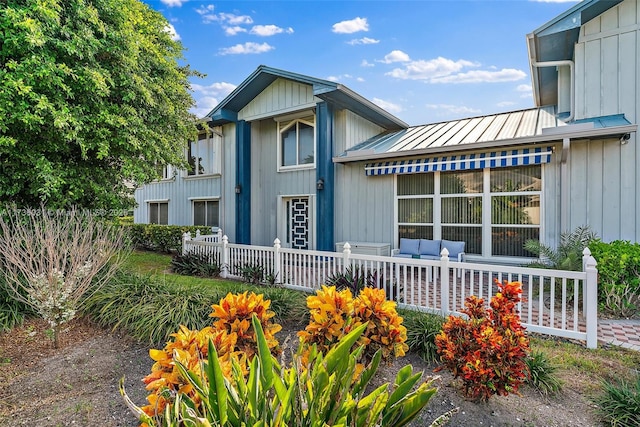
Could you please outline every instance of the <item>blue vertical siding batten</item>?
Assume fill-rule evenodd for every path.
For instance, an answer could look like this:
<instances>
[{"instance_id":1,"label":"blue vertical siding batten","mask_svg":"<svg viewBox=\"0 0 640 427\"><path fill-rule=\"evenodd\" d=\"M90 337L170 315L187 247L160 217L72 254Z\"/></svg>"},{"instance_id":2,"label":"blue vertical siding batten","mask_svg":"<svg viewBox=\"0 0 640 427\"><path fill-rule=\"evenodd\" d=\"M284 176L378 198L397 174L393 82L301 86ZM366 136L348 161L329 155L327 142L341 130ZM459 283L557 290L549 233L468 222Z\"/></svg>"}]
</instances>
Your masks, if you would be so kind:
<instances>
[{"instance_id":1,"label":"blue vertical siding batten","mask_svg":"<svg viewBox=\"0 0 640 427\"><path fill-rule=\"evenodd\" d=\"M236 184L240 189L240 193L236 192L236 242L242 244L251 244L251 148L251 124L243 120L236 122Z\"/></svg>"},{"instance_id":2,"label":"blue vertical siding batten","mask_svg":"<svg viewBox=\"0 0 640 427\"><path fill-rule=\"evenodd\" d=\"M334 204L335 190L335 182L334 165L332 160L334 141L334 110L328 103L322 102L317 105L316 116L317 124L317 139L316 182L323 181L323 189L317 189L317 220L316 224L317 246L317 250L328 251L333 251L334 243L334 216L335 208Z\"/></svg>"}]
</instances>

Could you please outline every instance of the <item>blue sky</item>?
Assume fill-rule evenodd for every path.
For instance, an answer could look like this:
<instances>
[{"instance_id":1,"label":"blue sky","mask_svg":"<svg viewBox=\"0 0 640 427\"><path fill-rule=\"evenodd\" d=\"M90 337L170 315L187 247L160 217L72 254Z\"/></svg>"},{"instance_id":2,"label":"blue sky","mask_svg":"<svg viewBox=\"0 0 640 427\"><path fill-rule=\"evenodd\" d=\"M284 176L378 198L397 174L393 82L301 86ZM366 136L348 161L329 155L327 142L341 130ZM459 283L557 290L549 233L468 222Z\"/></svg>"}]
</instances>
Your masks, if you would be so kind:
<instances>
[{"instance_id":1,"label":"blue sky","mask_svg":"<svg viewBox=\"0 0 640 427\"><path fill-rule=\"evenodd\" d=\"M173 27L169 30L186 46L185 61L207 77L192 79L193 95L197 102L196 115L204 116L261 64L339 82L372 101L411 125L424 124L533 107L525 36L578 2L563 0L497 0L330 1L249 1L145 0L149 5L163 14Z\"/></svg>"}]
</instances>

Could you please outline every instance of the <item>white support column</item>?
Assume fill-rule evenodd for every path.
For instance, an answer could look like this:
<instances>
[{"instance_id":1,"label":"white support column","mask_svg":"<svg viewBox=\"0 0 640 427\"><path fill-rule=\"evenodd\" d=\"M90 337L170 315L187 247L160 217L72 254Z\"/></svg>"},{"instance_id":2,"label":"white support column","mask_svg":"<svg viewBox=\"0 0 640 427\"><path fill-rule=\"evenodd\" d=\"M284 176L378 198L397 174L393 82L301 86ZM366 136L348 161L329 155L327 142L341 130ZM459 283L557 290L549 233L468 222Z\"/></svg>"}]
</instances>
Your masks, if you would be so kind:
<instances>
[{"instance_id":1,"label":"white support column","mask_svg":"<svg viewBox=\"0 0 640 427\"><path fill-rule=\"evenodd\" d=\"M449 313L449 293L450 289L449 278L449 251L445 247L441 252L440 274L441 304L441 311L443 316L447 316Z\"/></svg>"},{"instance_id":2,"label":"white support column","mask_svg":"<svg viewBox=\"0 0 640 427\"><path fill-rule=\"evenodd\" d=\"M570 138L563 138L560 167L560 229L556 231L557 234L570 230L569 218L570 194L570 175L569 171L570 165L570 149L571 143Z\"/></svg>"},{"instance_id":3,"label":"white support column","mask_svg":"<svg viewBox=\"0 0 640 427\"><path fill-rule=\"evenodd\" d=\"M586 304L584 307L586 326L587 340L587 348L593 349L597 348L598 311L598 300L597 277L598 273L596 268L597 264L596 260L591 256L589 256L585 264L585 270L587 274L586 285Z\"/></svg>"},{"instance_id":4,"label":"white support column","mask_svg":"<svg viewBox=\"0 0 640 427\"><path fill-rule=\"evenodd\" d=\"M225 234L222 238L222 248L221 246L222 253L221 260L222 258L221 267L221 272L220 274L221 278L227 278L229 269L229 255L228 242L228 238Z\"/></svg>"}]
</instances>

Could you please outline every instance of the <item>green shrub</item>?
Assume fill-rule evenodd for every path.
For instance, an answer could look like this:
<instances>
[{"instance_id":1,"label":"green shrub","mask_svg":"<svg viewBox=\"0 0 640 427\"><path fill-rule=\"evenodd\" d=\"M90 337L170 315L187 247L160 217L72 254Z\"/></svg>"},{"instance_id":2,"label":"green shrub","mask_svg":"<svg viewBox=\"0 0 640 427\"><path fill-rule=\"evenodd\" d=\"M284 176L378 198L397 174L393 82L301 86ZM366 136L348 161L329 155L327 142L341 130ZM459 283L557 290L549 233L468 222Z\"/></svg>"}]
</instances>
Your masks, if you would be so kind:
<instances>
[{"instance_id":1,"label":"green shrub","mask_svg":"<svg viewBox=\"0 0 640 427\"><path fill-rule=\"evenodd\" d=\"M129 407L139 416L139 420L151 426L205 425L228 426L276 426L287 425L299 427L345 425L357 427L380 426L403 426L415 418L436 392L430 381L424 382L414 389L421 379L422 373L413 374L411 366L406 366L397 373L393 390L389 391L389 384L384 384L365 395L366 387L378 368L381 358L379 353L361 374L357 375L357 361L362 351L362 347L350 353L351 348L366 328L365 323L341 339L337 346L325 354L314 353L308 366L300 366L300 351L295 358L292 367L283 369L270 351L259 321L255 317L251 320L258 339L258 354L252 361L249 374L245 378L236 361L231 380L225 381L216 348L209 342L208 357L202 373L200 369L191 370L177 361L181 376L187 380L197 395L198 405L186 394L178 393L172 408L166 410L160 420L149 417L129 400L120 381L120 390Z\"/></svg>"},{"instance_id":2,"label":"green shrub","mask_svg":"<svg viewBox=\"0 0 640 427\"><path fill-rule=\"evenodd\" d=\"M174 273L193 276L204 277L215 277L219 276L221 269L220 265L211 261L208 255L197 253L192 253L182 254L178 253L173 256L171 260L171 268Z\"/></svg>"},{"instance_id":3,"label":"green shrub","mask_svg":"<svg viewBox=\"0 0 640 427\"><path fill-rule=\"evenodd\" d=\"M598 300L601 309L616 316L625 317L630 317L638 311L640 303L640 244L626 241L615 241L608 243L597 241L588 245L597 263L598 275Z\"/></svg>"},{"instance_id":4,"label":"green shrub","mask_svg":"<svg viewBox=\"0 0 640 427\"><path fill-rule=\"evenodd\" d=\"M403 320L403 324L407 329L407 344L410 351L419 355L424 361L429 362L435 361L438 358L437 347L435 343L435 337L440 333L445 322L445 318L440 315L406 310L401 313Z\"/></svg>"},{"instance_id":5,"label":"green shrub","mask_svg":"<svg viewBox=\"0 0 640 427\"><path fill-rule=\"evenodd\" d=\"M594 403L598 406L598 412L602 418L606 425L617 427L636 427L640 425L640 374L633 382L628 382L621 380L617 383L613 383L606 381L603 384L603 393L594 399Z\"/></svg>"},{"instance_id":6,"label":"green shrub","mask_svg":"<svg viewBox=\"0 0 640 427\"><path fill-rule=\"evenodd\" d=\"M235 293L247 290L262 294L272 301L272 308L279 322L304 319L306 295L301 292L287 289L263 286L259 287L250 286L239 282L204 280L202 284L179 284L169 276L148 276L122 271L84 302L84 312L102 326L125 330L134 338L154 345L166 342L180 325L184 325L190 329L201 329L210 324L211 305L217 302L230 292Z\"/></svg>"},{"instance_id":7,"label":"green shrub","mask_svg":"<svg viewBox=\"0 0 640 427\"><path fill-rule=\"evenodd\" d=\"M170 253L171 252L180 252L182 247L183 233L190 232L194 237L197 230L202 234L211 234L211 228L203 226L180 226L168 225L146 224L134 224L130 225L122 225L127 229L127 233L132 245L136 248Z\"/></svg>"},{"instance_id":8,"label":"green shrub","mask_svg":"<svg viewBox=\"0 0 640 427\"><path fill-rule=\"evenodd\" d=\"M124 330L135 339L153 344L163 343L169 339L179 325L184 325L190 329L201 329L210 323L209 315L211 311L211 305L225 296L228 291L214 287L180 285L167 279L124 272L120 273L85 301L85 312L100 325Z\"/></svg>"},{"instance_id":9,"label":"green shrub","mask_svg":"<svg viewBox=\"0 0 640 427\"><path fill-rule=\"evenodd\" d=\"M562 387L562 382L557 375L557 367L551 363L544 353L540 351L532 351L525 361L528 369L528 372L526 382L537 390L543 395L553 394L559 391Z\"/></svg>"}]
</instances>

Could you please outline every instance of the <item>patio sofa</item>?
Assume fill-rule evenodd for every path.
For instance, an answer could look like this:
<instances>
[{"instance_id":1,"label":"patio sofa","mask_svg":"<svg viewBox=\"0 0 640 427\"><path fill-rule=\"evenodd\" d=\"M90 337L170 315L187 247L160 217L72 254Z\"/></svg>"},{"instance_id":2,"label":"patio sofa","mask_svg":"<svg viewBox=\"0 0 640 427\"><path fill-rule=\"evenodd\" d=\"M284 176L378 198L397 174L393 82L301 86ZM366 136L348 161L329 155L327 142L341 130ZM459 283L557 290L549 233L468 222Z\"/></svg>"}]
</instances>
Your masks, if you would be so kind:
<instances>
[{"instance_id":1,"label":"patio sofa","mask_svg":"<svg viewBox=\"0 0 640 427\"><path fill-rule=\"evenodd\" d=\"M436 240L401 238L399 248L392 250L392 256L396 257L435 260L441 259L441 251L446 247L449 253L449 258L462 263L465 259L465 241Z\"/></svg>"}]
</instances>

